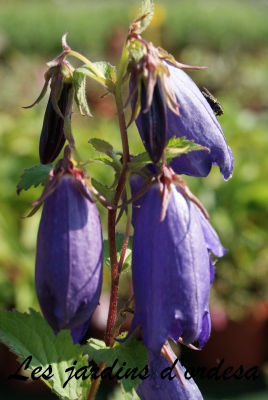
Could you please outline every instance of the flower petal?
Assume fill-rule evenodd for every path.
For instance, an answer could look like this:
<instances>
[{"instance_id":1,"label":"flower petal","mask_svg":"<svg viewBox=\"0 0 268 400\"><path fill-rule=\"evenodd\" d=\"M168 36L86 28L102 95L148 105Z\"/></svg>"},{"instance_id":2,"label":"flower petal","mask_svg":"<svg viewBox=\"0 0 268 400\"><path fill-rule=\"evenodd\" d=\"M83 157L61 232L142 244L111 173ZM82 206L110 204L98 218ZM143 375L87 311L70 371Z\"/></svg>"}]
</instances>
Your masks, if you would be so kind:
<instances>
[{"instance_id":1,"label":"flower petal","mask_svg":"<svg viewBox=\"0 0 268 400\"><path fill-rule=\"evenodd\" d=\"M149 352L149 370L150 376L138 384L136 391L141 400L181 400L203 400L202 395L197 386L192 378L186 379L184 375L186 370L177 359L176 366L180 373L184 386L176 375L174 369L172 371L170 375L174 377L171 381L168 376L163 379L162 371L171 366L167 360L160 355L156 356L153 353ZM174 362L175 360L175 354L174 356Z\"/></svg>"}]
</instances>

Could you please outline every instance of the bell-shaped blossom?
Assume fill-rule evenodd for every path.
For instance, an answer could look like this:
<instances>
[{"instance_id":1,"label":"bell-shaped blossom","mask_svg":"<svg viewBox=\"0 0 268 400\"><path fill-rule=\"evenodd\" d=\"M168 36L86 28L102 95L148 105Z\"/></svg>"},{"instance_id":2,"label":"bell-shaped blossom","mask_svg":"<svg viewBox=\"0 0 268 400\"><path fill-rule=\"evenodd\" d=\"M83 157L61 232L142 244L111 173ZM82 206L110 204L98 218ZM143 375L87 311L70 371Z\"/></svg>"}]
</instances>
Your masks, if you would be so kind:
<instances>
[{"instance_id":1,"label":"bell-shaped blossom","mask_svg":"<svg viewBox=\"0 0 268 400\"><path fill-rule=\"evenodd\" d=\"M156 356L151 352L149 352L149 372L150 376L139 383L136 391L141 400L175 400L203 400L202 394L192 378L186 379L184 375L186 370L177 359L176 368L180 374L181 382L174 370L165 370L171 367L170 363L161 355ZM175 360L175 354L174 356L174 362Z\"/></svg>"},{"instance_id":2,"label":"bell-shaped blossom","mask_svg":"<svg viewBox=\"0 0 268 400\"><path fill-rule=\"evenodd\" d=\"M132 257L132 269L135 306L135 311L129 334L139 325L141 325L143 338L146 347L158 354L168 336L177 341L181 336L186 345L198 340L200 348L204 345L210 334L209 296L210 284L214 277L214 269L210 260L209 251L215 249L220 256L224 251L215 232L208 222L202 220L201 212L178 191L174 184L171 185L171 193L164 220L160 221L162 202L159 191L159 184L154 184L147 191L134 205L133 214L134 231ZM130 181L135 193L142 180L138 178Z\"/></svg>"},{"instance_id":3,"label":"bell-shaped blossom","mask_svg":"<svg viewBox=\"0 0 268 400\"><path fill-rule=\"evenodd\" d=\"M175 173L199 177L203 177L208 175L211 169L212 165L218 166L225 181L231 177L233 169L233 155L231 150L227 144L222 130L214 113L206 99L194 82L182 69L176 67L169 63L165 62L171 75L165 79L168 83L169 90L172 90L179 108L179 115L170 107L167 108L167 138L176 137L185 137L205 147L210 151L202 150L195 151L175 157L170 164ZM144 141L147 129L140 112L135 122L143 141ZM134 82L130 82L131 88Z\"/></svg>"},{"instance_id":4,"label":"bell-shaped blossom","mask_svg":"<svg viewBox=\"0 0 268 400\"><path fill-rule=\"evenodd\" d=\"M99 301L102 282L102 233L99 215L96 205L89 200L91 196L85 185L82 193L79 189L77 178L67 173L58 179L56 188L44 201L44 206L38 233L35 276L36 289L39 302L44 316L56 334L63 329L71 329L74 342L80 341L86 331L91 317Z\"/></svg>"}]
</instances>

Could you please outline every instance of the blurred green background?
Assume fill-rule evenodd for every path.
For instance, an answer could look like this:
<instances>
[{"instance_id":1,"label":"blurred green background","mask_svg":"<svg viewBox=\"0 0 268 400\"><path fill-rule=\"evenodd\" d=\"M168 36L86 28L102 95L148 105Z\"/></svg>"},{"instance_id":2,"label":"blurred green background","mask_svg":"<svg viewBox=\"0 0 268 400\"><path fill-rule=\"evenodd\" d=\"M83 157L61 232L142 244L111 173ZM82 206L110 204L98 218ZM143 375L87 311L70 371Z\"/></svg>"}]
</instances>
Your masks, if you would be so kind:
<instances>
[{"instance_id":1,"label":"blurred green background","mask_svg":"<svg viewBox=\"0 0 268 400\"><path fill-rule=\"evenodd\" d=\"M216 264L216 281L213 286L211 303L213 326L212 338L220 334L232 354L238 348L249 327L259 324L246 345L249 352L252 341L264 343L258 351L259 360L255 361L261 370L267 371L268 264L268 95L268 1L264 0L187 0L157 0L155 17L145 35L146 39L172 53L178 61L188 64L212 66L208 70L189 72L199 87L207 87L224 107L224 115L218 118L235 157L234 177L227 182L223 181L216 167L206 179L186 178L192 191L199 197L211 215L211 222L217 231L223 244L230 252ZM27 110L20 108L32 103L41 91L46 64L61 52L61 35L68 31L68 43L72 49L81 52L92 61L106 60L117 66L128 23L138 7L140 1L90 0L86 1L50 0L43 1L31 0L0 0L0 309L15 308L25 312L30 307L39 308L34 289L34 267L36 239L40 212L30 219L20 219L31 211L30 205L41 193L41 187L16 195L16 187L23 170L39 163L38 144L48 95L34 108ZM83 118L74 110L73 129L79 151L86 161L94 152L87 142L92 137L107 138L117 149L121 149L115 109L111 95L100 99L104 93L103 89L90 81L87 86L87 95L93 118ZM221 398L249 399L249 391L259 390L251 398L267 398L264 374L260 380L243 386L228 386L226 381L219 391L219 382L205 382L204 399ZM113 181L113 172L99 165L88 167L89 174L108 185ZM129 130L132 154L142 151L142 145L134 124ZM234 334L232 327L237 330L242 323L242 331ZM101 209L102 218L106 221L106 211ZM70 58L70 62L75 66L82 65ZM109 282L107 277L104 287L108 290ZM256 331L261 331L261 340L256 335ZM231 325L231 337L227 332Z\"/></svg>"}]
</instances>

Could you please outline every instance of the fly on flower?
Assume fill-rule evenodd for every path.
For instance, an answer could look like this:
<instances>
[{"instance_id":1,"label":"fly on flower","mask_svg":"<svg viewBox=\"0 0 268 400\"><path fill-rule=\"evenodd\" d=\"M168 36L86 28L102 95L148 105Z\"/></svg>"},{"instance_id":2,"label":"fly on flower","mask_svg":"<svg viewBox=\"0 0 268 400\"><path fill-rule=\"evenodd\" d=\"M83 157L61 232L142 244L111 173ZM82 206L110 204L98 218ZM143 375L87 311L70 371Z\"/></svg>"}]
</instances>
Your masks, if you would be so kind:
<instances>
[{"instance_id":1,"label":"fly on flower","mask_svg":"<svg viewBox=\"0 0 268 400\"><path fill-rule=\"evenodd\" d=\"M202 93L208 102L216 116L220 116L220 115L224 114L224 111L221 105L215 97L204 87Z\"/></svg>"}]
</instances>

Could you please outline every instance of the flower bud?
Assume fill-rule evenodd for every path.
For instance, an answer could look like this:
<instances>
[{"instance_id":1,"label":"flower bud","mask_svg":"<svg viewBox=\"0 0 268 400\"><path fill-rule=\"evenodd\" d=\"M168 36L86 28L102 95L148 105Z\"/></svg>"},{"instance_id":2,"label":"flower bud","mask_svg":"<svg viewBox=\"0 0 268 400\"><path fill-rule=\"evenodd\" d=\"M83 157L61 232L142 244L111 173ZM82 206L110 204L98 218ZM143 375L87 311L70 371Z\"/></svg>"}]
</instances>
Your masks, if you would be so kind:
<instances>
[{"instance_id":1,"label":"flower bud","mask_svg":"<svg viewBox=\"0 0 268 400\"><path fill-rule=\"evenodd\" d=\"M160 159L163 153L166 142L167 136L166 106L166 105L160 79L157 79L154 87L151 104L148 110L147 107L147 99L145 86L142 82L141 87L141 103L140 120L141 128L143 132L143 141L145 148L149 155L152 161L156 164Z\"/></svg>"},{"instance_id":2,"label":"flower bud","mask_svg":"<svg viewBox=\"0 0 268 400\"><path fill-rule=\"evenodd\" d=\"M76 343L81 338L99 301L102 282L102 233L98 210L95 204L89 200L91 196L88 189L84 187L87 197L80 192L76 177L66 172L58 181L56 188L45 200L38 234L36 259L35 280L38 299L44 316L56 334L62 329L72 329L74 334Z\"/></svg>"},{"instance_id":3,"label":"flower bud","mask_svg":"<svg viewBox=\"0 0 268 400\"><path fill-rule=\"evenodd\" d=\"M58 107L62 116L60 116L58 112L56 112L53 102L52 95L53 97L53 90L51 93L48 102L44 118L42 130L40 138L39 146L39 150L40 162L43 164L48 164L54 161L61 151L64 145L66 139L64 135L64 120L62 117L63 115L64 117L68 99L68 94L73 84L67 83L63 83L62 90L60 91L60 95L57 104Z\"/></svg>"}]
</instances>

